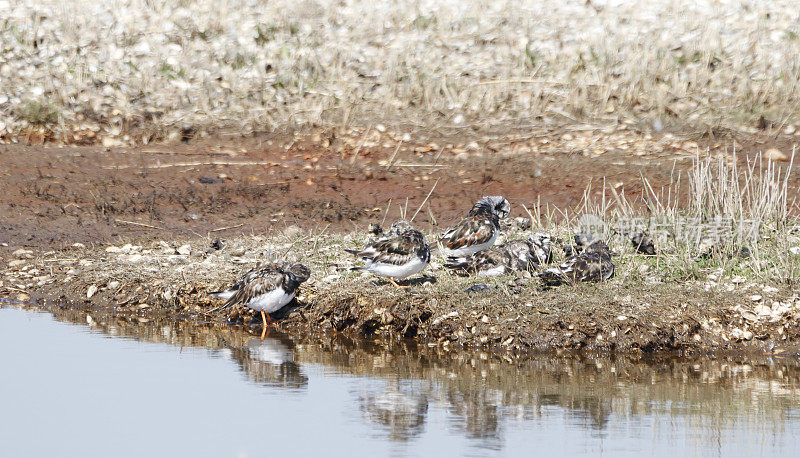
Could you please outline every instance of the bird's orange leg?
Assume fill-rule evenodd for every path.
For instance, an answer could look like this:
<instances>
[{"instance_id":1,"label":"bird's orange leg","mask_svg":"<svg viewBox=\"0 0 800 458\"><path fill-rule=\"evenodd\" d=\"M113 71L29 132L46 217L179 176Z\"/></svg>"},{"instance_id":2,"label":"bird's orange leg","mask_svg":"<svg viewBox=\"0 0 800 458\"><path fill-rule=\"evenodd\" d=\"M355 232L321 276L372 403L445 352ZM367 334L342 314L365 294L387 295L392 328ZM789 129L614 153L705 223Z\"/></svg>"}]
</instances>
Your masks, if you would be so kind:
<instances>
[{"instance_id":1,"label":"bird's orange leg","mask_svg":"<svg viewBox=\"0 0 800 458\"><path fill-rule=\"evenodd\" d=\"M268 325L272 323L272 321L271 320L267 318L267 316L263 310L261 310L262 324L262 330L261 339L262 341L265 337L268 329Z\"/></svg>"}]
</instances>

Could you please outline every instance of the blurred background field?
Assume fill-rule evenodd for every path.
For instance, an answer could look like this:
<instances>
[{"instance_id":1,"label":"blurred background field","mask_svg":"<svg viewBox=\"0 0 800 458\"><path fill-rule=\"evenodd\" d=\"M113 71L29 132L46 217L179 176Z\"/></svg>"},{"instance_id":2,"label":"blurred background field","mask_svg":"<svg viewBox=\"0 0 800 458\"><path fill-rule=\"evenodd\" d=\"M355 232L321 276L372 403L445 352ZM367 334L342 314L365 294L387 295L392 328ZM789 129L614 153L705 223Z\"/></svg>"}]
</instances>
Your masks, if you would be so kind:
<instances>
[{"instance_id":1,"label":"blurred background field","mask_svg":"<svg viewBox=\"0 0 800 458\"><path fill-rule=\"evenodd\" d=\"M122 146L199 135L239 135L309 128L344 129L378 124L436 133L462 134L580 123L602 126L626 125L644 132L674 131L710 134L767 132L794 137L800 121L800 9L793 0L623 1L619 0L469 1L366 1L142 0L102 1L0 0L0 140L54 141Z\"/></svg>"}]
</instances>

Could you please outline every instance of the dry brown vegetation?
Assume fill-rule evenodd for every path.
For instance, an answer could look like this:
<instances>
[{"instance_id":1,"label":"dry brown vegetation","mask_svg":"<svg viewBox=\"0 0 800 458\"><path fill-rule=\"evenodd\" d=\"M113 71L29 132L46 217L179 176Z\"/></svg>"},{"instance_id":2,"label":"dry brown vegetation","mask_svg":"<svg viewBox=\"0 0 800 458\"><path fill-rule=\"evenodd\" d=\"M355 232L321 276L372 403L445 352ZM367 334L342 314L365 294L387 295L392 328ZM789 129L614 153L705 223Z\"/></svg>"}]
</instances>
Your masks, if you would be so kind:
<instances>
[{"instance_id":1,"label":"dry brown vegetation","mask_svg":"<svg viewBox=\"0 0 800 458\"><path fill-rule=\"evenodd\" d=\"M675 129L712 133L727 129L739 132L767 131L795 136L798 132L800 49L798 11L792 0L749 0L722 4L709 0L687 3L666 1L453 1L392 3L282 0L254 6L244 1L128 0L120 2L26 0L0 3L0 138L136 144L165 138L176 139L219 131L238 135L284 128L370 126L381 122L427 132L471 132L589 121L596 125L632 125L645 130Z\"/></svg>"}]
</instances>

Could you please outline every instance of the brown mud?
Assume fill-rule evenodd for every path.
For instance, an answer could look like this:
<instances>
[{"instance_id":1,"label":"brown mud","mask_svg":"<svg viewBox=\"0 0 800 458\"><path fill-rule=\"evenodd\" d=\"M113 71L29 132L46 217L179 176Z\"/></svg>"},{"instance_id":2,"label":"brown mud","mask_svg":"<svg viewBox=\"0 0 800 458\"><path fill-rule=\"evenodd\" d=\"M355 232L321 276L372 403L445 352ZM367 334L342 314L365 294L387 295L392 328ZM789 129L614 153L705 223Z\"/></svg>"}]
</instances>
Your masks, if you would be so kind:
<instances>
[{"instance_id":1,"label":"brown mud","mask_svg":"<svg viewBox=\"0 0 800 458\"><path fill-rule=\"evenodd\" d=\"M569 208L580 204L587 184L593 181L595 197L601 194L603 182L630 197L642 193L642 177L646 177L655 189L668 185L675 174L687 169L698 151L730 155L735 146L740 163L760 152L775 147L788 156L795 145L769 138L735 139L680 139L669 134L656 137L627 130L615 131L557 129L534 134L491 137L469 142L452 139L407 143L379 135L367 141L356 134L341 139L324 133L244 139L203 139L186 143L128 148L105 148L98 146L46 146L0 145L0 179L4 185L0 205L0 242L12 247L51 249L68 246L75 242L99 244L213 235L225 237L268 233L294 225L302 229L344 232L365 228L368 222L381 220L391 198L393 205L388 218L398 217L398 204L416 210L438 179L438 186L414 223L426 230L451 223L482 195L505 195L512 203L512 216L524 215L523 205L530 209L538 204ZM789 188L796 192L800 178L794 173Z\"/></svg>"}]
</instances>

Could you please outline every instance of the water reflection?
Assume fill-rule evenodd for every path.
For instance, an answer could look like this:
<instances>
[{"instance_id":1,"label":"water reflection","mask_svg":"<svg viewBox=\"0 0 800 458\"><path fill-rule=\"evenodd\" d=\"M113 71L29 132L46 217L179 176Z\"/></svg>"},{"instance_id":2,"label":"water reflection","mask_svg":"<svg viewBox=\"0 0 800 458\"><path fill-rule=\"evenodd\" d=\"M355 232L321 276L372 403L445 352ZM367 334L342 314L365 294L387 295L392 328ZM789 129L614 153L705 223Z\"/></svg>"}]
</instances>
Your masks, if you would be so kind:
<instances>
[{"instance_id":1,"label":"water reflection","mask_svg":"<svg viewBox=\"0 0 800 458\"><path fill-rule=\"evenodd\" d=\"M463 431L468 438L483 440L486 445L495 448L499 447L500 433L499 408L501 404L500 394L493 390L471 390L465 391L451 388L446 391L446 398L451 415L451 422L456 428Z\"/></svg>"},{"instance_id":2,"label":"water reflection","mask_svg":"<svg viewBox=\"0 0 800 458\"><path fill-rule=\"evenodd\" d=\"M395 381L388 384L384 387L363 393L359 397L359 405L367 420L376 425L386 432L389 438L396 441L406 441L420 434L425 423L428 410L428 395L412 382Z\"/></svg>"},{"instance_id":3,"label":"water reflection","mask_svg":"<svg viewBox=\"0 0 800 458\"><path fill-rule=\"evenodd\" d=\"M274 387L298 389L306 387L308 383L308 377L302 373L300 366L294 360L293 342L284 336L275 336L271 335L263 340L256 338L250 338L244 347L230 347L230 353L231 357L247 375L250 381Z\"/></svg>"},{"instance_id":4,"label":"water reflection","mask_svg":"<svg viewBox=\"0 0 800 458\"><path fill-rule=\"evenodd\" d=\"M676 437L682 437L686 445L720 454L745 450L755 453L789 450L798 444L790 432L800 427L800 368L796 361L764 358L738 361L734 359L644 359L632 357L604 357L600 358L548 356L516 362L480 352L451 352L403 341L384 343L350 340L341 336L290 336L276 332L263 341L228 326L96 314L77 310L59 309L52 311L57 320L85 324L104 334L184 347L202 347L234 361L251 382L274 389L307 392L317 367L339 375L356 377L356 388L348 392L351 399L343 404L359 413L358 418L378 435L398 443L410 443L430 433L435 411L444 416L435 429L447 425L447 431L486 451L506 450L521 440L516 433L522 429L531 438L547 438L547 429L535 425L563 422L569 428L583 430L590 437L630 434L630 449L648 450L652 437L660 438L665 452ZM647 434L639 434L646 424Z\"/></svg>"}]
</instances>

